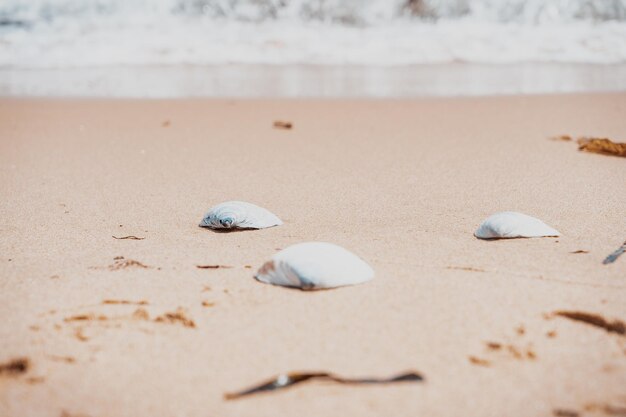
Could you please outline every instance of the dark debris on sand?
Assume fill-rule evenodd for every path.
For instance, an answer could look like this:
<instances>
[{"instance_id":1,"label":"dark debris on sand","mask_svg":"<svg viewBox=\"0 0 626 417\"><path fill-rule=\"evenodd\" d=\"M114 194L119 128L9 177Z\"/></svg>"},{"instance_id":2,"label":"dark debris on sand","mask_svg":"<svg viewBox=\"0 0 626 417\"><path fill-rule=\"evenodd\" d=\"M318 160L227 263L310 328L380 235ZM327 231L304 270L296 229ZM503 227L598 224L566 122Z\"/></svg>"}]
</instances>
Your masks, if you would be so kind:
<instances>
[{"instance_id":1,"label":"dark debris on sand","mask_svg":"<svg viewBox=\"0 0 626 417\"><path fill-rule=\"evenodd\" d=\"M388 378L345 378L326 372L312 372L308 373L294 372L293 373L283 374L272 379L245 390L233 393L228 393L224 395L225 399L230 400L237 399L246 396L259 393L284 389L303 382L316 379L330 381L342 384L362 385L369 384L387 384L405 382L422 382L425 378L417 372L409 372Z\"/></svg>"},{"instance_id":2,"label":"dark debris on sand","mask_svg":"<svg viewBox=\"0 0 626 417\"><path fill-rule=\"evenodd\" d=\"M104 300L103 300L102 304L115 305L149 305L148 301L144 300L136 301L124 300L106 299Z\"/></svg>"},{"instance_id":3,"label":"dark debris on sand","mask_svg":"<svg viewBox=\"0 0 626 417\"><path fill-rule=\"evenodd\" d=\"M153 269L153 267L144 264L138 261L130 259L126 259L122 256L118 256L114 258L114 263L106 267L90 267L90 269L107 269L113 271L129 268Z\"/></svg>"},{"instance_id":4,"label":"dark debris on sand","mask_svg":"<svg viewBox=\"0 0 626 417\"><path fill-rule=\"evenodd\" d=\"M28 358L16 358L4 363L0 363L0 376L4 375L11 376L15 376L23 374L27 372L30 367L30 362Z\"/></svg>"},{"instance_id":5,"label":"dark debris on sand","mask_svg":"<svg viewBox=\"0 0 626 417\"><path fill-rule=\"evenodd\" d=\"M619 248L610 254L604 259L603 264L607 265L612 263L616 261L622 254L626 252L626 241L625 241L620 248Z\"/></svg>"},{"instance_id":6,"label":"dark debris on sand","mask_svg":"<svg viewBox=\"0 0 626 417\"><path fill-rule=\"evenodd\" d=\"M233 266L227 265L211 264L213 265L196 265L196 268L201 269L229 269L233 268Z\"/></svg>"},{"instance_id":7,"label":"dark debris on sand","mask_svg":"<svg viewBox=\"0 0 626 417\"><path fill-rule=\"evenodd\" d=\"M554 409L552 414L556 417L579 417L580 415L577 411L565 409Z\"/></svg>"},{"instance_id":8,"label":"dark debris on sand","mask_svg":"<svg viewBox=\"0 0 626 417\"><path fill-rule=\"evenodd\" d=\"M167 312L162 315L155 318L155 322L167 323L176 324L181 324L186 327L192 328L196 328L196 325L194 321L186 315L183 309L179 308L174 312Z\"/></svg>"},{"instance_id":9,"label":"dark debris on sand","mask_svg":"<svg viewBox=\"0 0 626 417\"><path fill-rule=\"evenodd\" d=\"M273 127L277 129L282 129L289 130L293 128L293 124L292 123L287 121L282 121L278 120L273 122Z\"/></svg>"},{"instance_id":10,"label":"dark debris on sand","mask_svg":"<svg viewBox=\"0 0 626 417\"><path fill-rule=\"evenodd\" d=\"M491 363L487 360L474 356L469 356L468 359L472 364L480 366L489 367Z\"/></svg>"},{"instance_id":11,"label":"dark debris on sand","mask_svg":"<svg viewBox=\"0 0 626 417\"><path fill-rule=\"evenodd\" d=\"M626 335L626 324L620 320L609 321L603 317L597 314L575 311L555 311L554 315L570 319L571 320L580 322L604 329L605 330L610 333L615 333L621 335Z\"/></svg>"}]
</instances>

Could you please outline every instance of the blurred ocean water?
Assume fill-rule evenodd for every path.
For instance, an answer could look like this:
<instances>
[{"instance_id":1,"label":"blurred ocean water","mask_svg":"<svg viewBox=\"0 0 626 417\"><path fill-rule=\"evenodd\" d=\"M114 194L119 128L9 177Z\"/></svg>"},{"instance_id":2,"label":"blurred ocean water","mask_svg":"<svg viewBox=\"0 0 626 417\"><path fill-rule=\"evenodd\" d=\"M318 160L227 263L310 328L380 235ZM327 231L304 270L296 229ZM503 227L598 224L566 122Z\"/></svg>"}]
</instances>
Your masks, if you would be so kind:
<instances>
[{"instance_id":1,"label":"blurred ocean water","mask_svg":"<svg viewBox=\"0 0 626 417\"><path fill-rule=\"evenodd\" d=\"M1 0L0 5L0 69L35 69L88 68L114 66L262 64L360 65L387 66L467 62L472 63L512 63L521 62L609 64L626 62L626 0L113 0Z\"/></svg>"}]
</instances>

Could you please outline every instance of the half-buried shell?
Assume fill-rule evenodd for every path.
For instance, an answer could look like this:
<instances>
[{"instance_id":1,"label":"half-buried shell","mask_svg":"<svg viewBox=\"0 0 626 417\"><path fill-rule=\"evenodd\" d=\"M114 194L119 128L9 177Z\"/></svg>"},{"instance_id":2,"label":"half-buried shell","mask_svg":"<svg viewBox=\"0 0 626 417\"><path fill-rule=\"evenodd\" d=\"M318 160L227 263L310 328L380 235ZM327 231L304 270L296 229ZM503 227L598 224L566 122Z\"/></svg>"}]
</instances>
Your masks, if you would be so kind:
<instances>
[{"instance_id":1,"label":"half-buried shell","mask_svg":"<svg viewBox=\"0 0 626 417\"><path fill-rule=\"evenodd\" d=\"M484 239L519 238L550 237L556 237L561 236L559 232L538 219L518 212L500 212L489 217L483 221L474 234L477 238Z\"/></svg>"},{"instance_id":2,"label":"half-buried shell","mask_svg":"<svg viewBox=\"0 0 626 417\"><path fill-rule=\"evenodd\" d=\"M259 269L254 277L261 282L283 286L299 288L303 290L326 289L363 283L373 279L374 271L369 265L357 256L344 248L330 243L318 242L307 242L293 245L277 253Z\"/></svg>"},{"instance_id":3,"label":"half-buried shell","mask_svg":"<svg viewBox=\"0 0 626 417\"><path fill-rule=\"evenodd\" d=\"M282 225L282 221L275 215L266 209L247 202L237 201L228 201L220 204L211 208L200 222L199 226L214 229L259 229Z\"/></svg>"}]
</instances>

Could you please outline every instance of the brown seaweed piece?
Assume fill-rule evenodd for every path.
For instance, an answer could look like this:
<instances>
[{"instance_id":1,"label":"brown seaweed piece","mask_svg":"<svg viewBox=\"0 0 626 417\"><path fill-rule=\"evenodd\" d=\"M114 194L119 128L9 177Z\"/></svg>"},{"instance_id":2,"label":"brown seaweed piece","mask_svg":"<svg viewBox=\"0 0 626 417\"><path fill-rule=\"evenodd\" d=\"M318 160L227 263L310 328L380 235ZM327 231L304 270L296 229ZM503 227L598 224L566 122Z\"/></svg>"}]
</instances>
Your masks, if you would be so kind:
<instances>
[{"instance_id":1,"label":"brown seaweed piece","mask_svg":"<svg viewBox=\"0 0 626 417\"><path fill-rule=\"evenodd\" d=\"M621 256L625 251L626 253L626 241L625 241L622 246L615 251L609 255L603 260L603 264L609 264L615 262L619 256Z\"/></svg>"},{"instance_id":2,"label":"brown seaweed piece","mask_svg":"<svg viewBox=\"0 0 626 417\"><path fill-rule=\"evenodd\" d=\"M133 313L131 317L132 319L141 320L149 320L150 318L149 314L147 310L143 308L137 308Z\"/></svg>"},{"instance_id":3,"label":"brown seaweed piece","mask_svg":"<svg viewBox=\"0 0 626 417\"><path fill-rule=\"evenodd\" d=\"M142 240L146 239L143 237L139 237L132 235L128 235L130 236L124 236L120 237L112 236L114 239L123 240Z\"/></svg>"},{"instance_id":4,"label":"brown seaweed piece","mask_svg":"<svg viewBox=\"0 0 626 417\"><path fill-rule=\"evenodd\" d=\"M484 269L466 266L447 266L446 269L455 270L461 270L475 272L486 272Z\"/></svg>"},{"instance_id":5,"label":"brown seaweed piece","mask_svg":"<svg viewBox=\"0 0 626 417\"><path fill-rule=\"evenodd\" d=\"M10 376L14 376L22 374L27 372L30 366L29 358L17 358L5 363L0 364L0 376L5 374Z\"/></svg>"},{"instance_id":6,"label":"brown seaweed piece","mask_svg":"<svg viewBox=\"0 0 626 417\"><path fill-rule=\"evenodd\" d=\"M74 332L74 336L80 341L84 342L89 340L89 339L84 333L84 329L81 327L77 327Z\"/></svg>"},{"instance_id":7,"label":"brown seaweed piece","mask_svg":"<svg viewBox=\"0 0 626 417\"><path fill-rule=\"evenodd\" d=\"M597 412L598 411L606 415L613 416L626 417L626 406L616 406L609 404L589 404L584 406L585 411Z\"/></svg>"},{"instance_id":8,"label":"brown seaweed piece","mask_svg":"<svg viewBox=\"0 0 626 417\"><path fill-rule=\"evenodd\" d=\"M594 153L624 157L626 157L626 143L616 143L607 138L582 137L578 139L579 150Z\"/></svg>"},{"instance_id":9,"label":"brown seaweed piece","mask_svg":"<svg viewBox=\"0 0 626 417\"><path fill-rule=\"evenodd\" d=\"M33 376L35 377L29 377L25 379L25 382L32 385L39 384L45 382L45 378L43 377L37 377Z\"/></svg>"},{"instance_id":10,"label":"brown seaweed piece","mask_svg":"<svg viewBox=\"0 0 626 417\"><path fill-rule=\"evenodd\" d=\"M550 138L551 140L560 141L572 141L572 137L569 135L558 135L560 136L555 136Z\"/></svg>"},{"instance_id":11,"label":"brown seaweed piece","mask_svg":"<svg viewBox=\"0 0 626 417\"><path fill-rule=\"evenodd\" d=\"M563 409L554 409L552 412L555 417L579 417L580 415L577 411L573 410Z\"/></svg>"},{"instance_id":12,"label":"brown seaweed piece","mask_svg":"<svg viewBox=\"0 0 626 417\"><path fill-rule=\"evenodd\" d=\"M135 267L145 269L153 268L138 261L130 259L125 259L122 256L114 258L115 262L114 264L108 266L108 270L118 270L127 268L131 267Z\"/></svg>"},{"instance_id":13,"label":"brown seaweed piece","mask_svg":"<svg viewBox=\"0 0 626 417\"><path fill-rule=\"evenodd\" d=\"M497 342L486 342L486 346L491 350L499 350L502 348L502 344Z\"/></svg>"},{"instance_id":14,"label":"brown seaweed piece","mask_svg":"<svg viewBox=\"0 0 626 417\"><path fill-rule=\"evenodd\" d=\"M578 321L601 328L610 333L616 333L620 335L626 335L626 323L619 320L615 320L611 322L599 315L595 314L576 311L556 311L553 315L564 317L574 321Z\"/></svg>"},{"instance_id":15,"label":"brown seaweed piece","mask_svg":"<svg viewBox=\"0 0 626 417\"><path fill-rule=\"evenodd\" d=\"M71 363L75 363L76 361L76 359L74 357L68 356L48 355L48 358L54 361L60 362Z\"/></svg>"},{"instance_id":16,"label":"brown seaweed piece","mask_svg":"<svg viewBox=\"0 0 626 417\"><path fill-rule=\"evenodd\" d=\"M297 384L314 379L325 380L343 384L349 384L353 385L362 384L385 384L403 382L420 382L424 380L423 376L415 372L410 372L402 374L389 378L343 378L327 372L317 372L305 373L293 372L295 373L282 374L273 379L248 389L233 393L228 393L224 394L224 398L228 400L237 399L246 396L259 393L284 389Z\"/></svg>"},{"instance_id":17,"label":"brown seaweed piece","mask_svg":"<svg viewBox=\"0 0 626 417\"><path fill-rule=\"evenodd\" d=\"M89 314L84 314L72 316L64 318L65 323L66 322L85 321L105 321L109 319L105 316L101 315L96 316L95 314Z\"/></svg>"},{"instance_id":18,"label":"brown seaweed piece","mask_svg":"<svg viewBox=\"0 0 626 417\"><path fill-rule=\"evenodd\" d=\"M102 304L117 305L149 305L148 301L144 300L137 301L123 300L106 299L102 301Z\"/></svg>"},{"instance_id":19,"label":"brown seaweed piece","mask_svg":"<svg viewBox=\"0 0 626 417\"><path fill-rule=\"evenodd\" d=\"M62 410L60 417L91 417L87 414L79 413L80 414L72 413L71 413L65 410Z\"/></svg>"},{"instance_id":20,"label":"brown seaweed piece","mask_svg":"<svg viewBox=\"0 0 626 417\"><path fill-rule=\"evenodd\" d=\"M216 264L214 265L197 265L195 266L199 269L229 269L233 268L233 266L225 265L220 265Z\"/></svg>"},{"instance_id":21,"label":"brown seaweed piece","mask_svg":"<svg viewBox=\"0 0 626 417\"><path fill-rule=\"evenodd\" d=\"M154 267L152 267L131 259L126 259L122 256L115 256L114 259L114 263L105 267L92 266L88 269L102 270L107 269L113 271L134 267L146 269L150 269Z\"/></svg>"},{"instance_id":22,"label":"brown seaweed piece","mask_svg":"<svg viewBox=\"0 0 626 417\"><path fill-rule=\"evenodd\" d=\"M156 317L154 320L156 322L176 324L181 324L185 327L194 328L196 327L195 322L191 318L187 317L183 309L179 308L174 312L167 312L161 316Z\"/></svg>"},{"instance_id":23,"label":"brown seaweed piece","mask_svg":"<svg viewBox=\"0 0 626 417\"><path fill-rule=\"evenodd\" d=\"M293 125L291 122L283 121L277 120L279 121L274 121L273 126L274 128L281 129L289 130L292 129Z\"/></svg>"},{"instance_id":24,"label":"brown seaweed piece","mask_svg":"<svg viewBox=\"0 0 626 417\"><path fill-rule=\"evenodd\" d=\"M469 356L468 359L470 362L470 363L481 366L488 367L490 366L490 362L487 360L474 356Z\"/></svg>"}]
</instances>

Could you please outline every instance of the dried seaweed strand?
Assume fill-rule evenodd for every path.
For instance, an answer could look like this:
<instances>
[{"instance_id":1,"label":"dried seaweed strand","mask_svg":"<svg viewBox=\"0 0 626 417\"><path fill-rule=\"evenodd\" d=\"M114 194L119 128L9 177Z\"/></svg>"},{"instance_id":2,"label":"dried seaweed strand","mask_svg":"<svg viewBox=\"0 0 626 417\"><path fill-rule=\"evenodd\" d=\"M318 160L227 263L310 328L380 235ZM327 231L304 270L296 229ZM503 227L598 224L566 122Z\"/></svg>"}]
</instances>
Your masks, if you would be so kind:
<instances>
[{"instance_id":1,"label":"dried seaweed strand","mask_svg":"<svg viewBox=\"0 0 626 417\"><path fill-rule=\"evenodd\" d=\"M275 121L273 125L275 128L284 129L292 129L293 126L291 122L281 121Z\"/></svg>"},{"instance_id":2,"label":"dried seaweed strand","mask_svg":"<svg viewBox=\"0 0 626 417\"><path fill-rule=\"evenodd\" d=\"M184 310L179 309L174 312L167 312L162 315L155 318L154 321L156 322L176 324L180 324L186 327L192 328L196 328L195 322L185 314Z\"/></svg>"},{"instance_id":3,"label":"dried seaweed strand","mask_svg":"<svg viewBox=\"0 0 626 417\"><path fill-rule=\"evenodd\" d=\"M48 358L54 361L58 361L68 363L75 363L76 361L76 359L72 357L68 356L48 355Z\"/></svg>"},{"instance_id":4,"label":"dried seaweed strand","mask_svg":"<svg viewBox=\"0 0 626 417\"><path fill-rule=\"evenodd\" d=\"M263 392L279 390L307 381L314 379L327 380L342 384L384 384L402 382L419 382L425 380L420 374L413 372L404 373L390 378L343 378L330 373L324 372L303 373L295 372L294 373L282 374L273 379L248 389L233 393L225 393L224 398L228 400L237 399L246 396Z\"/></svg>"},{"instance_id":5,"label":"dried seaweed strand","mask_svg":"<svg viewBox=\"0 0 626 417\"><path fill-rule=\"evenodd\" d=\"M195 266L199 269L228 269L233 268L233 266L225 265L219 265L215 264L217 265L197 265Z\"/></svg>"},{"instance_id":6,"label":"dried seaweed strand","mask_svg":"<svg viewBox=\"0 0 626 417\"><path fill-rule=\"evenodd\" d=\"M564 409L554 409L552 414L556 417L579 417L580 415L577 411Z\"/></svg>"},{"instance_id":7,"label":"dried seaweed strand","mask_svg":"<svg viewBox=\"0 0 626 417\"><path fill-rule=\"evenodd\" d=\"M447 266L446 269L455 270L461 270L475 272L487 272L483 269L473 267L457 266Z\"/></svg>"},{"instance_id":8,"label":"dried seaweed strand","mask_svg":"<svg viewBox=\"0 0 626 417\"><path fill-rule=\"evenodd\" d=\"M139 301L121 300L120 300L107 299L103 300L102 304L111 304L115 305L119 304L130 305L149 305L148 301L143 300Z\"/></svg>"},{"instance_id":9,"label":"dried seaweed strand","mask_svg":"<svg viewBox=\"0 0 626 417\"><path fill-rule=\"evenodd\" d=\"M140 262L130 259L125 259L121 257L117 259L113 265L109 265L108 270L118 270L131 267L136 267L146 269L153 268Z\"/></svg>"},{"instance_id":10,"label":"dried seaweed strand","mask_svg":"<svg viewBox=\"0 0 626 417\"><path fill-rule=\"evenodd\" d=\"M626 407L619 406L615 406L610 404L593 404L584 405L584 410L593 412L598 411L606 415L622 417L626 416Z\"/></svg>"},{"instance_id":11,"label":"dried seaweed strand","mask_svg":"<svg viewBox=\"0 0 626 417\"><path fill-rule=\"evenodd\" d=\"M626 253L626 240L623 245L604 259L603 264L609 264L615 262L619 256L621 256L625 251Z\"/></svg>"},{"instance_id":12,"label":"dried seaweed strand","mask_svg":"<svg viewBox=\"0 0 626 417\"><path fill-rule=\"evenodd\" d=\"M139 237L132 235L128 235L130 236L124 236L120 237L112 236L114 239L123 240L127 239L134 240L142 240L146 239L143 237Z\"/></svg>"},{"instance_id":13,"label":"dried seaweed strand","mask_svg":"<svg viewBox=\"0 0 626 417\"><path fill-rule=\"evenodd\" d=\"M89 313L91 314L84 314L72 316L64 318L65 323L66 322L85 321L104 321L109 320L107 319L109 318L104 315L100 315L96 316L96 315Z\"/></svg>"},{"instance_id":14,"label":"dried seaweed strand","mask_svg":"<svg viewBox=\"0 0 626 417\"><path fill-rule=\"evenodd\" d=\"M608 321L600 315L576 311L556 311L553 315L564 317L575 321L579 321L597 327L602 328L608 332L616 333L620 335L626 335L626 323L619 320L615 320L611 322Z\"/></svg>"},{"instance_id":15,"label":"dried seaweed strand","mask_svg":"<svg viewBox=\"0 0 626 417\"><path fill-rule=\"evenodd\" d=\"M490 366L490 362L487 360L473 356L469 356L468 358L470 362L470 363L481 366L488 367Z\"/></svg>"}]
</instances>

